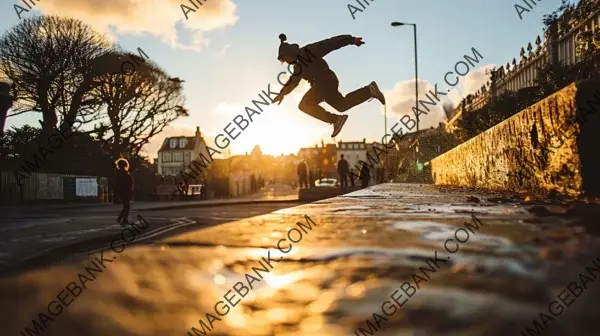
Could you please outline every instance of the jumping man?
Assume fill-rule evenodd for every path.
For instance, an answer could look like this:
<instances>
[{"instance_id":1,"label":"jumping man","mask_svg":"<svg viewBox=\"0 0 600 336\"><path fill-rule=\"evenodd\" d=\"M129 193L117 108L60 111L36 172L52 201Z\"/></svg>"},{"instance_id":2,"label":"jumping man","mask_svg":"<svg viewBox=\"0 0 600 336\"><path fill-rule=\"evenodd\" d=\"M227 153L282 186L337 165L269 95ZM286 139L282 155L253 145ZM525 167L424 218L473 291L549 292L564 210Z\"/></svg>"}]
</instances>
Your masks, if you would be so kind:
<instances>
[{"instance_id":1,"label":"jumping man","mask_svg":"<svg viewBox=\"0 0 600 336\"><path fill-rule=\"evenodd\" d=\"M130 203L132 196L134 188L133 178L129 172L129 163L125 158L120 158L115 162L118 169L115 176L115 193L120 199L122 203L123 207L117 219L117 221L123 226L129 223L128 219L130 208Z\"/></svg>"},{"instance_id":2,"label":"jumping man","mask_svg":"<svg viewBox=\"0 0 600 336\"><path fill-rule=\"evenodd\" d=\"M279 34L280 42L278 60L293 65L293 73L273 102L282 102L284 96L292 92L298 85L301 79L305 79L312 85L302 99L298 106L301 111L317 119L333 125L334 129L331 136L335 137L341 130L348 117L347 115L338 115L330 113L318 104L324 101L341 113L370 99L375 98L385 105L385 97L374 81L367 86L358 89L344 96L338 91L339 83L337 76L329 67L323 57L333 51L345 46L353 45L360 46L365 43L361 37L354 37L350 35L341 35L310 44L300 48L298 44L289 44L285 42L287 38L285 34ZM302 60L302 64L299 64L298 59Z\"/></svg>"}]
</instances>

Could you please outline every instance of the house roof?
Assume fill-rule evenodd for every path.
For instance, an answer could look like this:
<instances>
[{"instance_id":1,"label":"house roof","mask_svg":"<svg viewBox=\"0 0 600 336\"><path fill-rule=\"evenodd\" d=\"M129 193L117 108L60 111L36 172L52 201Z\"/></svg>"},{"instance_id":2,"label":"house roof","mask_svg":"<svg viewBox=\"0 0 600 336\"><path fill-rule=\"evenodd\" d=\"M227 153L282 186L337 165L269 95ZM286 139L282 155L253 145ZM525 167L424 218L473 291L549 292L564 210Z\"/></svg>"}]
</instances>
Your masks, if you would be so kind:
<instances>
[{"instance_id":1,"label":"house roof","mask_svg":"<svg viewBox=\"0 0 600 336\"><path fill-rule=\"evenodd\" d=\"M165 151L182 150L194 150L195 148L195 137L178 136L174 137L167 137L158 151L159 152ZM179 140L182 139L187 139L187 142L184 147L180 147L179 144ZM177 141L176 147L172 148L170 145L170 140L173 140L172 139Z\"/></svg>"}]
</instances>

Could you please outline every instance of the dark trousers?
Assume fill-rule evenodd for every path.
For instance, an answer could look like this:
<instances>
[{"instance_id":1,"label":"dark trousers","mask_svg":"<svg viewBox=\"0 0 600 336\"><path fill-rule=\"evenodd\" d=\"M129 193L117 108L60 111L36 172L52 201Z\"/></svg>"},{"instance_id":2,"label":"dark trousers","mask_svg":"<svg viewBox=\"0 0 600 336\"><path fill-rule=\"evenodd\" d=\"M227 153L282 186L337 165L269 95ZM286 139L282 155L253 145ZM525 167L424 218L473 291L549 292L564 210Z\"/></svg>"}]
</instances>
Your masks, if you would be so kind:
<instances>
[{"instance_id":1,"label":"dark trousers","mask_svg":"<svg viewBox=\"0 0 600 336\"><path fill-rule=\"evenodd\" d=\"M369 182L369 178L368 177L366 178L361 178L361 187L364 188L368 187Z\"/></svg>"},{"instance_id":2,"label":"dark trousers","mask_svg":"<svg viewBox=\"0 0 600 336\"><path fill-rule=\"evenodd\" d=\"M121 220L128 220L129 213L130 209L130 198L128 197L122 197L124 196L120 197L123 207L119 215L118 219Z\"/></svg>"},{"instance_id":3,"label":"dark trousers","mask_svg":"<svg viewBox=\"0 0 600 336\"><path fill-rule=\"evenodd\" d=\"M340 181L342 189L343 189L347 188L348 184L348 174L346 173L340 173Z\"/></svg>"},{"instance_id":4,"label":"dark trousers","mask_svg":"<svg viewBox=\"0 0 600 336\"><path fill-rule=\"evenodd\" d=\"M332 74L314 83L304 96L299 104L299 109L305 113L315 118L328 123L334 123L338 116L329 112L318 104L325 102L334 108L339 112L344 112L372 98L369 88L365 86L354 91L344 96L338 91L339 82L336 76Z\"/></svg>"},{"instance_id":5,"label":"dark trousers","mask_svg":"<svg viewBox=\"0 0 600 336\"><path fill-rule=\"evenodd\" d=\"M300 181L300 187L301 189L304 185L305 188L308 188L308 181L307 176L300 175L299 179Z\"/></svg>"}]
</instances>

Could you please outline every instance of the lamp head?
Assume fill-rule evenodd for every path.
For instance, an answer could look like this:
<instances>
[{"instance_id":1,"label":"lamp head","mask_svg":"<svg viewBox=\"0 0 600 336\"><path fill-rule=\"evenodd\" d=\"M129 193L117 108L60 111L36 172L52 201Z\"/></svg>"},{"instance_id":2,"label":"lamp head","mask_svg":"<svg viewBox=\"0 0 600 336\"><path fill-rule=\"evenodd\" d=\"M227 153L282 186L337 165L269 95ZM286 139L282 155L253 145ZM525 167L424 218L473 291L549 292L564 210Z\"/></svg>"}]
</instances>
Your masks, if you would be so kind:
<instances>
[{"instance_id":1,"label":"lamp head","mask_svg":"<svg viewBox=\"0 0 600 336\"><path fill-rule=\"evenodd\" d=\"M391 26L395 27L397 26L401 26L405 25L405 23L399 22L393 22L392 21Z\"/></svg>"}]
</instances>

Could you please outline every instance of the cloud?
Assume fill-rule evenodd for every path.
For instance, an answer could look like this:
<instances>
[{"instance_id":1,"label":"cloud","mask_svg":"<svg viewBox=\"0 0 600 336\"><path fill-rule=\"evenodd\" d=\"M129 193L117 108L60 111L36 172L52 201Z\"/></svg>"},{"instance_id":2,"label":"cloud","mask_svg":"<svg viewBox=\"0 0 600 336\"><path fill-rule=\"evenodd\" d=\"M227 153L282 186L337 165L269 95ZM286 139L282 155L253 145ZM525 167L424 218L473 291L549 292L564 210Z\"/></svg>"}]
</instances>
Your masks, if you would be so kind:
<instances>
[{"instance_id":1,"label":"cloud","mask_svg":"<svg viewBox=\"0 0 600 336\"><path fill-rule=\"evenodd\" d=\"M196 10L189 1L178 0L45 0L38 3L36 7L42 10L46 14L72 17L77 18L114 39L112 32L127 34L150 34L156 36L166 43L175 48L198 50L205 46L209 45L210 41L205 37L205 33L214 30L233 25L237 21L236 6L232 0L212 0L204 2ZM189 42L183 44L179 39L176 26L179 22L190 34ZM187 13L187 20L182 9L182 5L188 6L195 11Z\"/></svg>"},{"instance_id":2,"label":"cloud","mask_svg":"<svg viewBox=\"0 0 600 336\"><path fill-rule=\"evenodd\" d=\"M465 97L470 94L474 93L482 87L486 82L490 80L490 75L485 72L492 69L496 66L492 64L487 64L489 65L485 65L474 71L469 72L464 79L464 88L463 93Z\"/></svg>"},{"instance_id":3,"label":"cloud","mask_svg":"<svg viewBox=\"0 0 600 336\"><path fill-rule=\"evenodd\" d=\"M412 108L415 106L415 80L398 81L392 89L384 93L386 100L389 115L395 116L399 119L406 114L413 119L415 118ZM457 99L458 93L443 89L438 85L437 90L447 95L437 94L440 101L438 101L429 94L436 106L425 105L429 110L423 107L421 103L419 105L420 110L425 113L419 115L419 129L423 129L431 127L437 127L439 122L441 122L446 118L442 107L445 100L453 101ZM418 80L419 96L419 100L426 102L431 101L425 95L430 92L435 93L435 86L428 81Z\"/></svg>"},{"instance_id":4,"label":"cloud","mask_svg":"<svg viewBox=\"0 0 600 336\"><path fill-rule=\"evenodd\" d=\"M460 77L460 81L456 87L449 89L447 84L443 81L437 82L437 97L439 101L434 97L435 89L435 85L426 80L419 80L418 84L419 94L419 101L427 102L424 104L419 102L419 108L422 112L419 117L419 129L423 129L431 127L437 127L439 123L447 119L442 105L450 103L455 107L468 95L474 93L478 90L488 81L490 76L485 72L489 69L491 69L495 66L490 64L481 67L468 73L465 77ZM384 92L386 97L389 115L395 116L399 119L406 114L415 120L413 109L415 105L415 80L398 81L391 90ZM435 106L427 103L433 101Z\"/></svg>"},{"instance_id":5,"label":"cloud","mask_svg":"<svg viewBox=\"0 0 600 336\"><path fill-rule=\"evenodd\" d=\"M227 50L231 47L230 45L226 45L222 47L222 49L218 52L213 55L218 58L221 57L222 57L226 54Z\"/></svg>"}]
</instances>

